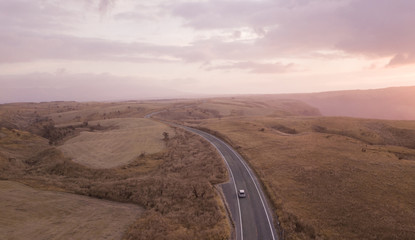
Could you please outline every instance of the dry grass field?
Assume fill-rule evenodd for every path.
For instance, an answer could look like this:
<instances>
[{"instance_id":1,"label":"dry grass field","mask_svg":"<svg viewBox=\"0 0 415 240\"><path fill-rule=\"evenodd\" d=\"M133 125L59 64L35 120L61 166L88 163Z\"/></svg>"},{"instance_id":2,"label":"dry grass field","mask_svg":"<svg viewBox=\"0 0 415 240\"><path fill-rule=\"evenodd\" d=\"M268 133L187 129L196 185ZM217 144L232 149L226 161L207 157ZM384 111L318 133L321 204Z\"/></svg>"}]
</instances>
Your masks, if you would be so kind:
<instances>
[{"instance_id":1,"label":"dry grass field","mask_svg":"<svg viewBox=\"0 0 415 240\"><path fill-rule=\"evenodd\" d=\"M100 120L116 118L141 118L149 113L166 109L179 107L199 102L198 100L167 100L163 101L160 100L156 101L139 101L117 102L88 102L84 103L74 102L53 102L31 103L22 103L0 104L0 127L5 127L19 129L32 130L31 127L36 123L47 121L53 121L54 124L59 125L76 124L88 121Z\"/></svg>"},{"instance_id":2,"label":"dry grass field","mask_svg":"<svg viewBox=\"0 0 415 240\"><path fill-rule=\"evenodd\" d=\"M265 117L246 117L244 118L210 119L193 125L207 129L225 139L238 149L257 173L263 183L268 194L271 198L285 233L286 239L415 239L415 121L393 121L367 120L348 118L304 117L275 118Z\"/></svg>"},{"instance_id":3,"label":"dry grass field","mask_svg":"<svg viewBox=\"0 0 415 240\"><path fill-rule=\"evenodd\" d=\"M63 239L121 239L133 221L138 218L143 213L143 209L134 204L124 204L88 197L67 193L37 190L15 182L9 181L0 181L0 235L2 239L54 239L58 240Z\"/></svg>"},{"instance_id":4,"label":"dry grass field","mask_svg":"<svg viewBox=\"0 0 415 240\"><path fill-rule=\"evenodd\" d=\"M37 189L72 193L122 203L131 203L144 209L143 214L131 222L121 238L128 239L230 239L230 227L225 208L214 185L224 182L228 179L226 168L222 160L212 147L200 138L178 129L172 129L146 119L131 119L130 112L116 114L96 115L96 122L83 116L76 119L69 117L58 124L49 117L59 109L50 107L56 103L42 103L38 104L9 104L0 106L0 180L20 182ZM105 133L110 135L107 139L117 136L117 131L124 131L123 126L131 132L120 133L118 140L126 142L112 149L116 151L137 151L132 160L110 168L93 168L76 162L65 156L59 149L67 142L82 137L83 133L94 134L95 140L105 139ZM148 137L151 135L158 139L156 144L145 141L132 147L134 141L140 142L138 130ZM147 150L153 145L157 145L163 137L161 130L170 132L168 139L162 141L162 148L155 149L153 153ZM156 103L151 103L157 111L166 106L178 107L176 101L162 103L158 109ZM75 106L81 111L86 111L89 103L69 103ZM41 225L46 232L52 226L46 223ZM123 139L124 135L128 137L130 133L138 138ZM16 210L9 214L19 216L20 212ZM79 219L79 224L86 224L83 220ZM61 102L58 106L63 106L68 103ZM105 103L102 107L113 105ZM124 145L131 148L123 149ZM29 206L34 206L26 201ZM124 226L117 225L120 229ZM72 203L76 206L76 201Z\"/></svg>"},{"instance_id":5,"label":"dry grass field","mask_svg":"<svg viewBox=\"0 0 415 240\"><path fill-rule=\"evenodd\" d=\"M410 86L408 87L394 87L381 89L365 90L354 90L338 91L317 93L295 94L267 95L255 97L263 100L270 99L270 100L283 99L296 99L304 102L319 109L323 116L344 116L362 118L398 120L415 120L415 86Z\"/></svg>"},{"instance_id":6,"label":"dry grass field","mask_svg":"<svg viewBox=\"0 0 415 240\"><path fill-rule=\"evenodd\" d=\"M271 99L262 100L255 97L243 96L238 97L209 99L192 103L180 108L171 108L154 116L156 118L166 119L179 122L184 121L208 119L217 119L231 117L262 116L321 116L319 110L304 103L297 100L283 99L269 100Z\"/></svg>"},{"instance_id":7,"label":"dry grass field","mask_svg":"<svg viewBox=\"0 0 415 240\"><path fill-rule=\"evenodd\" d=\"M243 97L210 99L200 101L97 103L70 103L10 104L0 106L0 179L18 181L37 188L74 193L126 203L134 203L145 210L142 216L131 223L123 239L228 239L231 232L224 209L214 185L226 181L227 177L226 167L214 148L198 137L179 129L173 129L146 119L132 119L156 111L161 111L156 117L204 129L225 139L241 153L259 176L279 218L286 239L415 239L415 121L394 121L348 118L344 117L321 117L319 110L297 100L278 99L268 96L247 96ZM161 141L164 130L169 132L169 140ZM70 152L62 153L70 144L74 144ZM83 158L76 160L77 150Z\"/></svg>"},{"instance_id":8,"label":"dry grass field","mask_svg":"<svg viewBox=\"0 0 415 240\"><path fill-rule=\"evenodd\" d=\"M97 121L92 121L88 123L91 125L98 125L110 130L102 131L96 131L92 132L86 131L80 133L80 135L65 141L64 145L57 147L63 152L65 156L73 159L73 161L94 168L109 168L126 164L143 154L153 154L164 150L166 146L163 135L164 132L168 133L169 137L174 137L174 131L166 125L148 119L130 118L122 118L120 119L112 119Z\"/></svg>"},{"instance_id":9,"label":"dry grass field","mask_svg":"<svg viewBox=\"0 0 415 240\"><path fill-rule=\"evenodd\" d=\"M203 102L197 105L198 109L214 112L216 111L220 117L243 116L255 116L278 115L319 115L319 111L299 101L293 100L285 99L273 101L274 100L266 101L258 101L257 99L248 97L232 97L234 98L215 99L211 99Z\"/></svg>"}]
</instances>

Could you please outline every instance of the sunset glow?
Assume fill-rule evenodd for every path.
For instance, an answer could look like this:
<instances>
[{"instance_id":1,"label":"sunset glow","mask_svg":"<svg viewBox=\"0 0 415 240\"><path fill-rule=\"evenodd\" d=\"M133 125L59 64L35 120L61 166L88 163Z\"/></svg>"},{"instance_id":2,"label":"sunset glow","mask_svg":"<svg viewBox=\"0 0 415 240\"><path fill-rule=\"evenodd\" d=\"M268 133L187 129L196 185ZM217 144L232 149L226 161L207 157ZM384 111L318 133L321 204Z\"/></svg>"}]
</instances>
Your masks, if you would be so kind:
<instances>
[{"instance_id":1,"label":"sunset glow","mask_svg":"<svg viewBox=\"0 0 415 240\"><path fill-rule=\"evenodd\" d=\"M335 0L182 0L178 1L90 0L65 1L61 0L0 0L0 103L22 101L76 100L80 101L138 99L235 94L311 92L350 89L363 89L415 85L415 32L412 25L415 20L415 2L410 0Z\"/></svg>"}]
</instances>

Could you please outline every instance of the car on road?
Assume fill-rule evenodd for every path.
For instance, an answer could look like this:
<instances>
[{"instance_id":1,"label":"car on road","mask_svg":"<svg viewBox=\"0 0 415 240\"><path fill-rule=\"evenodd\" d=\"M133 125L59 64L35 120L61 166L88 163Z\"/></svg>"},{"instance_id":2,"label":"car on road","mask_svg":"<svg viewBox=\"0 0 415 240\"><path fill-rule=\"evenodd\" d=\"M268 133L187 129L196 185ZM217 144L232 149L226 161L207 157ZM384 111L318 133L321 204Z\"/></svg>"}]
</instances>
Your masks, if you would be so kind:
<instances>
[{"instance_id":1,"label":"car on road","mask_svg":"<svg viewBox=\"0 0 415 240\"><path fill-rule=\"evenodd\" d=\"M246 196L245 190L241 189L238 191L238 197L241 198L245 198Z\"/></svg>"}]
</instances>

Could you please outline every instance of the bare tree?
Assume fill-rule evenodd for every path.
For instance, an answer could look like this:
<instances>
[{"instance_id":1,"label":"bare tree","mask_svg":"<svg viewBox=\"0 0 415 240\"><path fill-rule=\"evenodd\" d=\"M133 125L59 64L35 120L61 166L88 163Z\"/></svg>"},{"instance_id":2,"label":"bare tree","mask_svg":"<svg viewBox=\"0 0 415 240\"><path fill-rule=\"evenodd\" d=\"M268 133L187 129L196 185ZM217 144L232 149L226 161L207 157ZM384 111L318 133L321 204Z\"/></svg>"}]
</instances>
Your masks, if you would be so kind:
<instances>
[{"instance_id":1,"label":"bare tree","mask_svg":"<svg viewBox=\"0 0 415 240\"><path fill-rule=\"evenodd\" d=\"M163 132L163 136L164 138L163 139L164 141L168 141L169 139L169 134L167 132Z\"/></svg>"}]
</instances>

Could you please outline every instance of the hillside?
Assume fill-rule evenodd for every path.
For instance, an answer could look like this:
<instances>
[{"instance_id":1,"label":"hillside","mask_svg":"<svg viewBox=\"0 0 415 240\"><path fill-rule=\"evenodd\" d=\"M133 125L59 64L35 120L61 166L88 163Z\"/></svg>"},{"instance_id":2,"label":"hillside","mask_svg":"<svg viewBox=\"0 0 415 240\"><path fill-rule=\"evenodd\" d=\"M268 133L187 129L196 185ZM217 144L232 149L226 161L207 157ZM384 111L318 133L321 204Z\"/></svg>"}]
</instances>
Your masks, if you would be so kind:
<instances>
[{"instance_id":1,"label":"hillside","mask_svg":"<svg viewBox=\"0 0 415 240\"><path fill-rule=\"evenodd\" d=\"M70 218L76 219L76 223L63 221L61 212L46 211L45 205L35 204L30 200L42 201L44 194L39 190L49 190L46 195L50 200L62 205L60 211L68 211L80 205L78 198L58 193L64 192L113 201L112 205L122 207L124 203L133 203L143 213L121 221L111 221L112 226L119 231L113 231L113 236L106 234L111 239L224 239L229 238L231 231L230 223L227 217L225 208L215 185L227 181L227 172L225 164L213 148L199 137L154 121L142 118L147 112L160 111L167 107L174 108L188 103L188 101L164 101L103 103L77 103L73 102L29 103L0 105L0 180L8 180L12 192L17 194L15 198L9 194L7 190L2 191L2 202L12 202L19 198L21 208L7 209L7 214L15 224L4 229L0 223L0 231L22 232L15 239L26 239L25 235L32 234L31 230L19 231L18 225L26 226L25 218L38 222L35 231L39 239L47 238L55 232L49 230L52 224L59 230L72 229L74 237L82 233L86 228L74 227L79 225L89 228L89 239L100 238L95 232L103 230L95 225L88 225L89 220L99 222L95 215L76 211ZM41 221L37 218L44 208L45 216L53 222ZM15 182L22 183L31 187L20 188ZM73 239L65 235L58 235L63 239ZM38 193L39 198L27 197ZM55 205L50 204L50 210L55 209ZM108 219L117 220L108 214ZM3 223L8 220L0 219Z\"/></svg>"},{"instance_id":2,"label":"hillside","mask_svg":"<svg viewBox=\"0 0 415 240\"><path fill-rule=\"evenodd\" d=\"M294 94L268 95L267 98L272 99L296 99L304 102L319 109L324 116L343 116L365 118L397 120L415 120L415 87L393 87L395 88L390 88L370 90L361 90L339 91L304 94Z\"/></svg>"},{"instance_id":3,"label":"hillside","mask_svg":"<svg viewBox=\"0 0 415 240\"><path fill-rule=\"evenodd\" d=\"M242 118L212 119L196 122L190 120L189 125L209 131L226 140L240 152L257 173L272 201L287 239L415 239L414 215L415 195L415 122L411 121L389 121L331 117L284 117L280 118L264 117L244 117Z\"/></svg>"},{"instance_id":4,"label":"hillside","mask_svg":"<svg viewBox=\"0 0 415 240\"><path fill-rule=\"evenodd\" d=\"M64 154L75 162L94 168L109 168L127 164L142 154L152 154L160 152L166 148L166 144L163 140L163 133L167 133L169 137L174 137L174 130L166 125L148 119L134 118L117 118L113 119L108 119L100 121L91 121L88 125L97 126L108 130L104 131L83 131L77 136L66 141L63 145L58 147Z\"/></svg>"},{"instance_id":5,"label":"hillside","mask_svg":"<svg viewBox=\"0 0 415 240\"><path fill-rule=\"evenodd\" d=\"M6 237L2 239L77 239L81 240L96 239L121 239L131 223L143 213L143 209L133 204L123 204L74 194L59 192L38 190L12 181L0 181L0 213L0 236Z\"/></svg>"},{"instance_id":6,"label":"hillside","mask_svg":"<svg viewBox=\"0 0 415 240\"><path fill-rule=\"evenodd\" d=\"M288 99L265 99L261 97L256 97L240 96L238 97L214 98L196 102L180 107L170 108L166 111L163 111L153 117L157 118L168 119L174 121L182 121L210 119L232 118L236 118L252 116L270 116L274 117L291 116L319 116L321 115L318 109L298 100Z\"/></svg>"},{"instance_id":7,"label":"hillside","mask_svg":"<svg viewBox=\"0 0 415 240\"><path fill-rule=\"evenodd\" d=\"M287 239L413 239L415 230L414 220L415 193L412 188L415 184L415 121L398 121L341 117L322 117L308 105L298 100L287 100L286 96L267 96L263 95L221 99L210 99L205 102L163 112L155 117L171 120L210 132L227 141L248 161L258 175L274 205L278 217Z\"/></svg>"},{"instance_id":8,"label":"hillside","mask_svg":"<svg viewBox=\"0 0 415 240\"><path fill-rule=\"evenodd\" d=\"M124 238L129 239L190 239L195 236L199 239L226 239L231 231L224 206L214 185L224 182L228 178L225 164L213 147L197 136L142 117L151 112L160 112L154 118L177 122L208 131L228 141L249 163L257 174L271 200L287 239L414 239L415 173L415 121L380 120L343 117L324 117L328 110L319 110L306 99L316 99L330 106L338 101L340 106L351 105L353 101L345 101L349 98L367 103L366 108L377 99L394 99L394 105L412 104L410 94L413 89L405 88L406 92L400 89L324 93L312 95L278 95L244 96L198 100L146 102L93 103L58 102L33 104L29 103L0 105L0 179L20 182L36 188L74 193L121 202L133 203L143 208L143 214L130 223ZM170 133L168 138L162 139L164 131Z\"/></svg>"}]
</instances>

